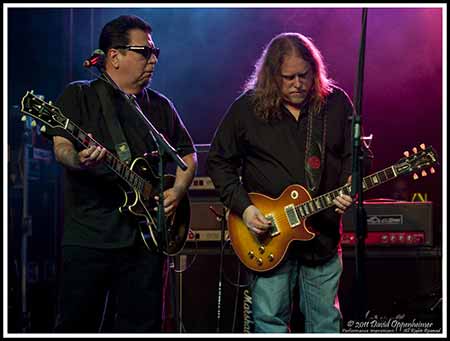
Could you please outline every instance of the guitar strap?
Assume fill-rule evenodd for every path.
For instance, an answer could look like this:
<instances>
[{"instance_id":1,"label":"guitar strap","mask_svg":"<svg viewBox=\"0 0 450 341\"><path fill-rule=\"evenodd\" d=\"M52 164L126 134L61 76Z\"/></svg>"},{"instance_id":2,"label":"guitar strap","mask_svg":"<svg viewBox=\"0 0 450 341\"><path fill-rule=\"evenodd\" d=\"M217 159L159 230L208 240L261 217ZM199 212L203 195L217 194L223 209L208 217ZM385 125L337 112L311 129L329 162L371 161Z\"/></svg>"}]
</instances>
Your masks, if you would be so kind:
<instances>
[{"instance_id":1,"label":"guitar strap","mask_svg":"<svg viewBox=\"0 0 450 341\"><path fill-rule=\"evenodd\" d=\"M308 123L305 158L305 172L306 184L312 197L316 196L319 188L325 156L326 130L326 115L322 110L321 112L308 115Z\"/></svg>"},{"instance_id":2,"label":"guitar strap","mask_svg":"<svg viewBox=\"0 0 450 341\"><path fill-rule=\"evenodd\" d=\"M131 154L130 149L124 136L122 128L119 121L117 117L117 106L112 99L113 97L112 88L108 89L106 82L100 79L96 79L92 84L98 95L100 100L103 114L109 131L112 137L116 152L118 156L121 161L127 164L131 161Z\"/></svg>"}]
</instances>

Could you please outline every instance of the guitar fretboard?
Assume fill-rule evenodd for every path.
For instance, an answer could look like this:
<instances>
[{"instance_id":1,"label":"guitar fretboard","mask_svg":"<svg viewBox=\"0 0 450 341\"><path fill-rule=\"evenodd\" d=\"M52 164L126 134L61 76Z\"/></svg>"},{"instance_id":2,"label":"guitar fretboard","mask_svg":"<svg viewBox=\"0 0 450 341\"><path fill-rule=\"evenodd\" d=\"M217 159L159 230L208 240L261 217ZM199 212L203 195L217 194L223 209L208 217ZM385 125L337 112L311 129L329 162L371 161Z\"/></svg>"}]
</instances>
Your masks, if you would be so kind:
<instances>
[{"instance_id":1,"label":"guitar fretboard","mask_svg":"<svg viewBox=\"0 0 450 341\"><path fill-rule=\"evenodd\" d=\"M351 185L347 184L335 190L314 198L299 205L295 206L295 210L299 218L305 218L335 205L332 201L341 194L351 195ZM395 178L399 175L398 174L393 166L391 166L366 177L363 178L362 185L363 191L366 191Z\"/></svg>"},{"instance_id":2,"label":"guitar fretboard","mask_svg":"<svg viewBox=\"0 0 450 341\"><path fill-rule=\"evenodd\" d=\"M106 165L120 177L130 186L140 193L144 193L143 192L146 182L142 177L132 170L124 163L113 154L107 150L104 161ZM97 142L79 127L69 120L68 119L64 128L86 148L94 146L99 147L97 146L104 147Z\"/></svg>"}]
</instances>

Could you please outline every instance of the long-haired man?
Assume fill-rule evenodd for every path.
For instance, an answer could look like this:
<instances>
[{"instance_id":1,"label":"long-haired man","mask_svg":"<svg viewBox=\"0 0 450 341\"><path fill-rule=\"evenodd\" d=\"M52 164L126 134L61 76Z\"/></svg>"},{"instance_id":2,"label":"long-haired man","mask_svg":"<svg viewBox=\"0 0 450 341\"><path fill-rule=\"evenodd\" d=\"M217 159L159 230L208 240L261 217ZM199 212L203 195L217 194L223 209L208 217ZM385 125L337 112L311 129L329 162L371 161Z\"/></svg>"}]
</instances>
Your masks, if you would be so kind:
<instances>
[{"instance_id":1,"label":"long-haired man","mask_svg":"<svg viewBox=\"0 0 450 341\"><path fill-rule=\"evenodd\" d=\"M221 199L230 210L241 217L246 226L256 238L268 233L271 223L251 201L248 193L255 192L274 198L279 197L287 186L294 184L302 185L313 197L335 189L349 181L351 173L351 128L349 118L353 113L353 106L347 94L333 83L327 75L321 54L310 39L298 33L281 33L271 40L256 63L255 70L245 85L245 91L232 103L215 134L207 160L208 172L220 194ZM342 321L337 295L342 266L339 223L341 214L352 204L352 197L343 193L334 200L335 207L323 211L311 217L310 222L317 235L310 241L292 243L283 261L271 271L256 273L252 288L255 331L280 333L289 331L292 303L298 304L305 319L304 332L336 333L340 331ZM292 302L293 290L297 283L299 287L299 302Z\"/></svg>"}]
</instances>

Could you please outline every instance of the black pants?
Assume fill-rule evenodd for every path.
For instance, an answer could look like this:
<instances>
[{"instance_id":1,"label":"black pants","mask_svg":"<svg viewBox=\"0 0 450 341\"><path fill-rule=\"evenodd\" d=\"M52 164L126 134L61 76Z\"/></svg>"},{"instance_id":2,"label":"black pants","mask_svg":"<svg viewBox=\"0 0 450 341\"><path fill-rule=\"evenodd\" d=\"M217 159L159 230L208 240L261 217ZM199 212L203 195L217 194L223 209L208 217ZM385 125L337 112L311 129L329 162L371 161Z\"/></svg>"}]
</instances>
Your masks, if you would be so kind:
<instances>
[{"instance_id":1,"label":"black pants","mask_svg":"<svg viewBox=\"0 0 450 341\"><path fill-rule=\"evenodd\" d=\"M162 285L162 275L163 255L151 253L138 241L136 246L119 249L97 249L74 246L63 246L63 262L61 276L61 284L59 304L55 332L60 333L94 333L104 331L100 329L105 309L105 300L108 294L110 307L114 307L113 320L107 332L145 333L160 332L161 325Z\"/></svg>"}]
</instances>

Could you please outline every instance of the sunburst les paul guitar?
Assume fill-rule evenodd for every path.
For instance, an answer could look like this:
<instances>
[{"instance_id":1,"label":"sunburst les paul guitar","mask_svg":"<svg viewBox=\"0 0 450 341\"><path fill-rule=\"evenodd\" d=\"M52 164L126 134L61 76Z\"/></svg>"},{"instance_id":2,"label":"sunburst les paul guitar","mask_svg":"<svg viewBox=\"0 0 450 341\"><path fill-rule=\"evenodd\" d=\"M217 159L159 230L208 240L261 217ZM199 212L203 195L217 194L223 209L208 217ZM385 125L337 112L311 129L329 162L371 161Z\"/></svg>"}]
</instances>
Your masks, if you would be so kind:
<instances>
[{"instance_id":1,"label":"sunburst les paul guitar","mask_svg":"<svg viewBox=\"0 0 450 341\"><path fill-rule=\"evenodd\" d=\"M312 198L306 189L299 185L292 185L286 188L280 196L276 199L257 193L249 193L251 201L271 223L271 228L261 236L257 236L247 228L241 217L231 212L228 217L228 231L232 247L242 263L249 269L259 272L264 272L275 268L283 259L291 242L296 241L307 241L313 239L316 234L309 223L308 218L317 213L334 206L333 200L341 194L350 195L352 186L348 184L328 193ZM425 168L437 163L437 156L432 146L426 147L422 144L419 149L413 147L413 153L405 152L405 156L395 164L373 174L363 178L362 185L364 191L371 189L381 184L394 179L401 175L405 175L413 172L417 172L422 175L426 175ZM435 169L431 167L429 172L434 173ZM414 173L414 179L419 178L418 174Z\"/></svg>"},{"instance_id":2,"label":"sunburst les paul guitar","mask_svg":"<svg viewBox=\"0 0 450 341\"><path fill-rule=\"evenodd\" d=\"M159 177L154 174L151 167L145 158L139 157L133 160L129 167L108 150L103 162L124 181L124 186L119 184L124 194L124 203L118 208L121 213L130 213L137 222L141 235L146 247L150 250L159 250L169 255L174 255L180 252L184 246L189 232L190 210L189 198L186 194L179 204L175 212L170 216L166 217L166 224L165 228L167 232L158 237L158 232L156 214L152 208L158 205L153 197L158 194L159 184ZM76 125L63 114L59 108L33 94L33 91L28 91L21 101L21 112L43 123L42 130L47 126L54 128L61 128L66 131L85 147L102 146L97 141ZM164 188L167 189L173 186L175 179L174 175L164 175Z\"/></svg>"}]
</instances>

